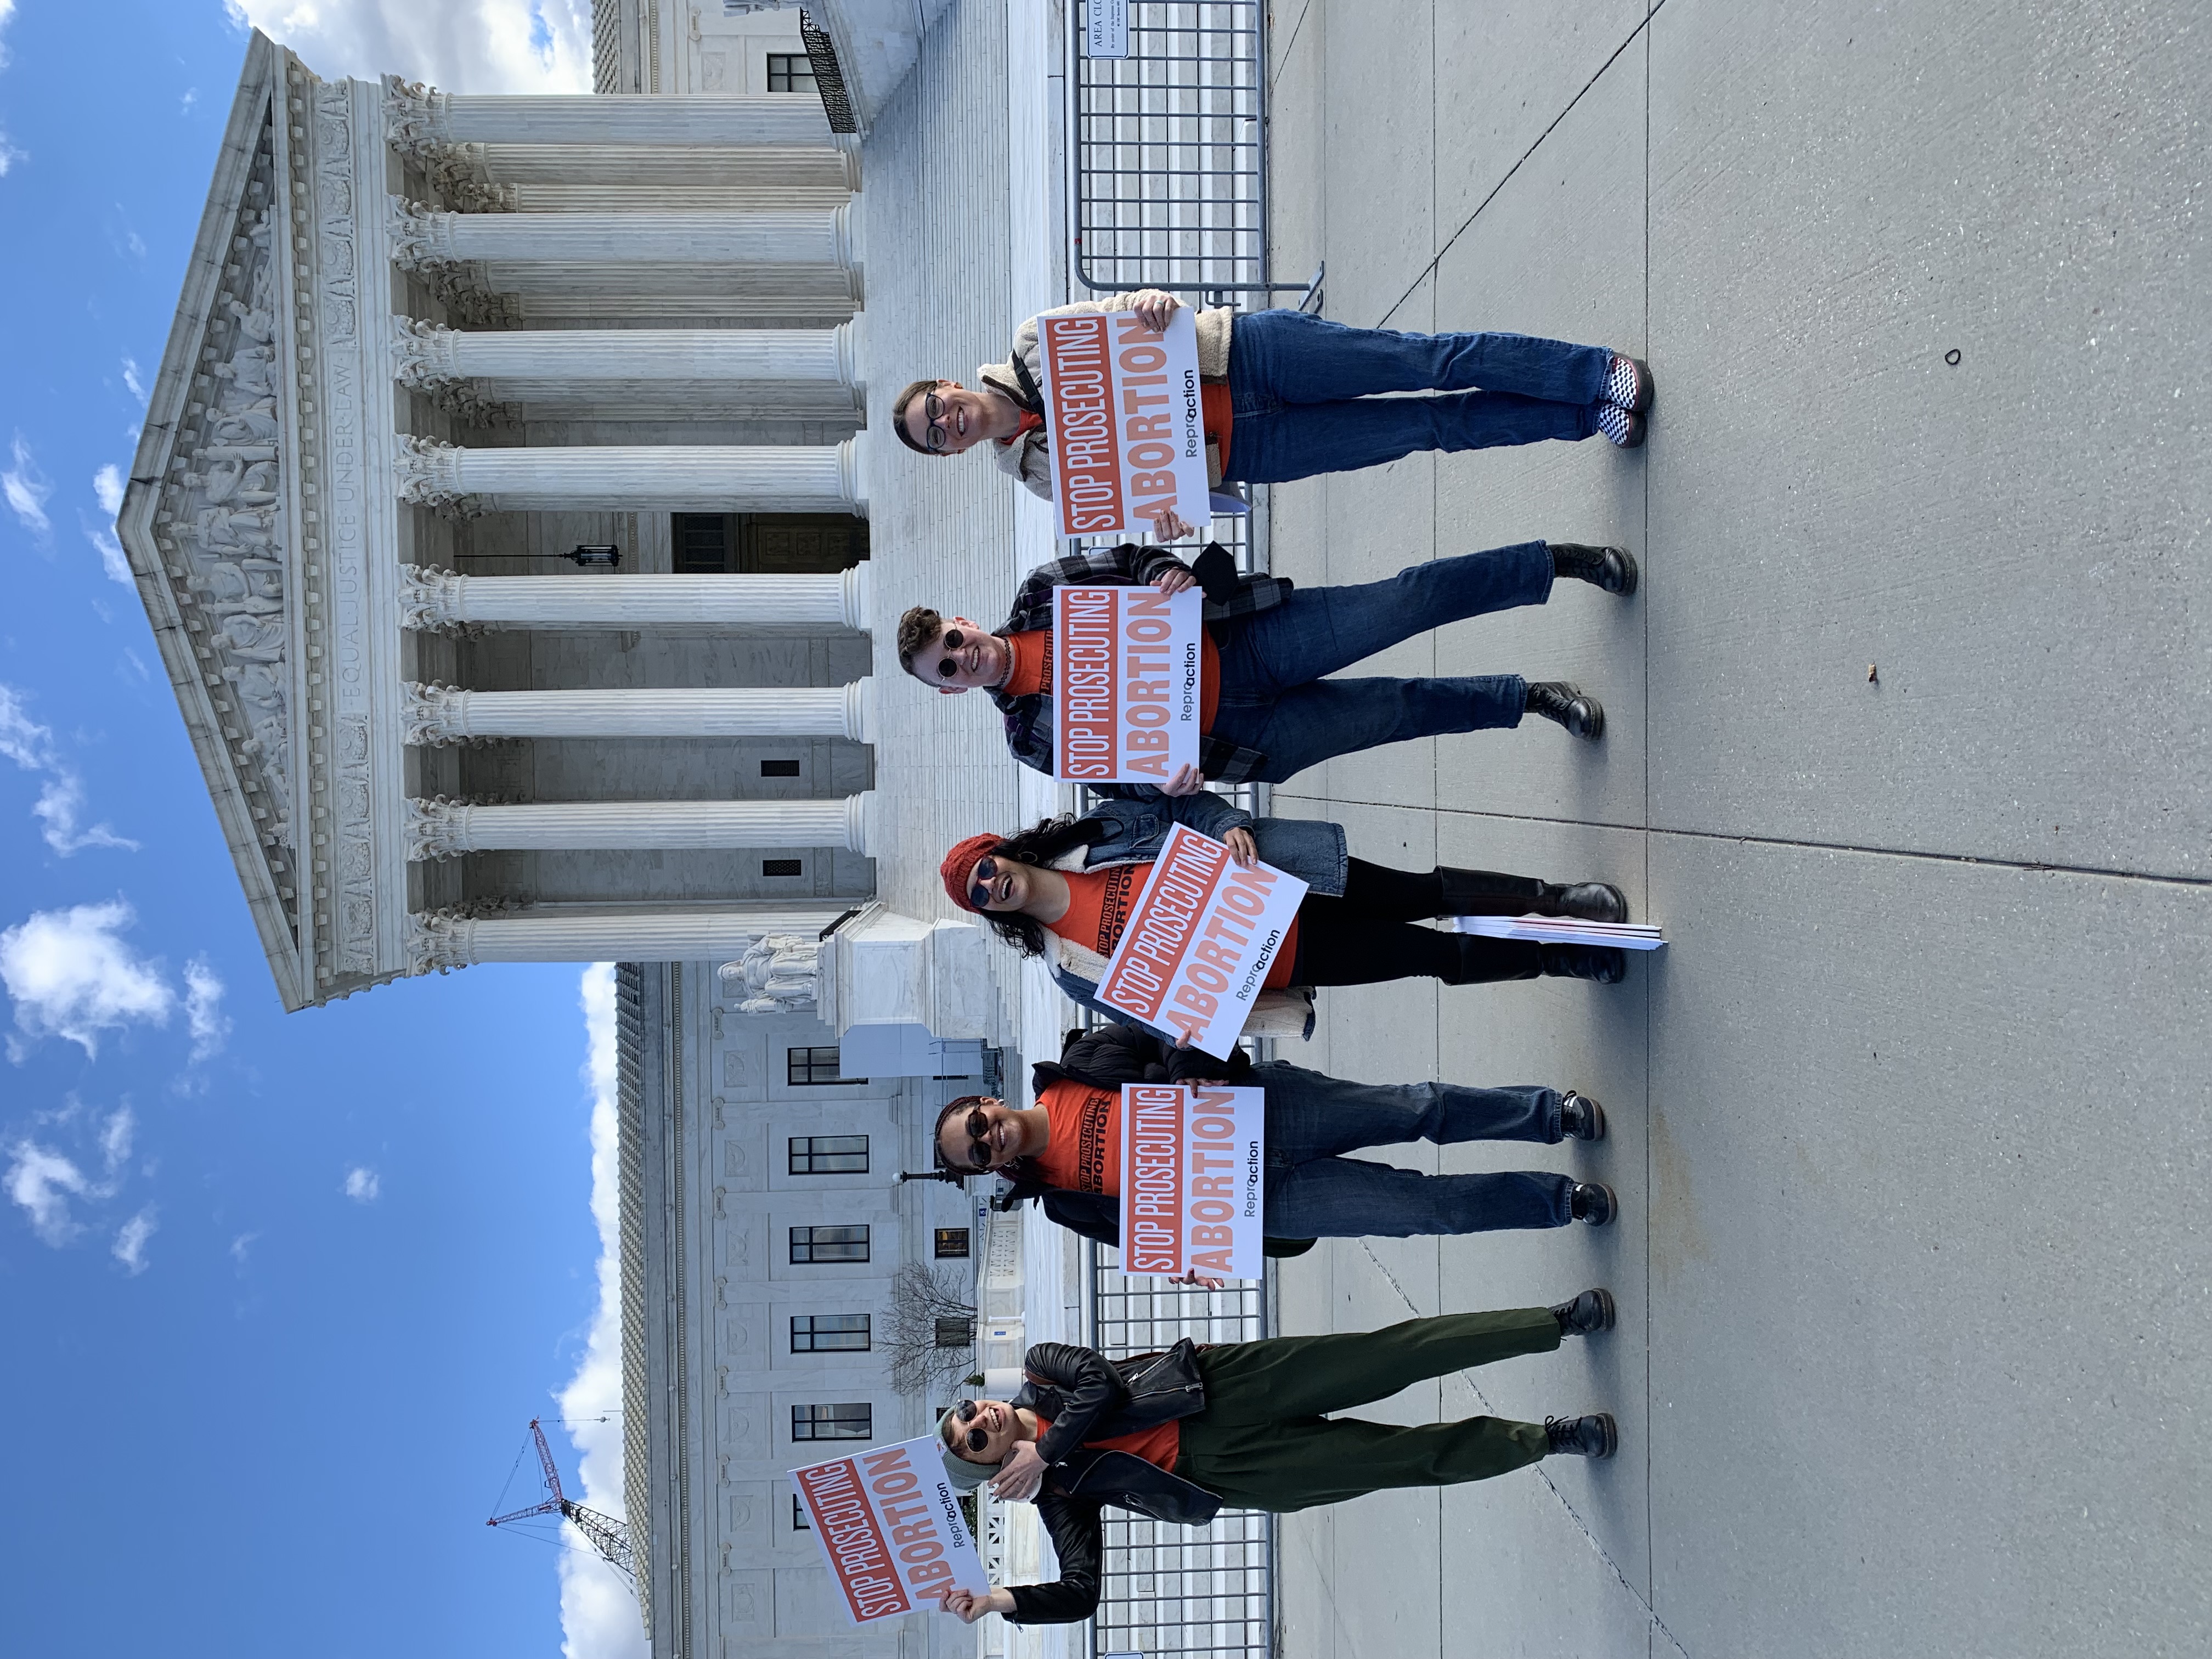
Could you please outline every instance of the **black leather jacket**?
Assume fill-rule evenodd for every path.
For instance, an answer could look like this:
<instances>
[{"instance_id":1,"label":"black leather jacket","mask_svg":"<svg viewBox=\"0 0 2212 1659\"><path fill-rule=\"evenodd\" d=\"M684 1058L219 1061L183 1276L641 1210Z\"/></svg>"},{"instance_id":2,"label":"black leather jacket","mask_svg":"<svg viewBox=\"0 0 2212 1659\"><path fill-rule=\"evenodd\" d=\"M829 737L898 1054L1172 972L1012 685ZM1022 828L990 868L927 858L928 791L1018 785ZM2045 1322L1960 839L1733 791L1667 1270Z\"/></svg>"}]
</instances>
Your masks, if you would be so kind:
<instances>
[{"instance_id":1,"label":"black leather jacket","mask_svg":"<svg viewBox=\"0 0 2212 1659\"><path fill-rule=\"evenodd\" d=\"M1069 1079L1096 1088L1116 1089L1127 1083L1182 1082L1192 1077L1249 1085L1251 1063L1245 1051L1238 1048L1226 1062L1194 1048L1175 1048L1149 1031L1133 1025L1109 1023L1066 1032L1059 1063L1039 1061L1033 1066L1032 1098L1056 1080ZM1048 1219L1103 1244L1119 1248L1119 1198L1052 1188L1017 1166L1009 1190L993 1202L1002 1210L1021 1201L1039 1201ZM1291 1257L1313 1249L1313 1239L1264 1238L1263 1251L1271 1257Z\"/></svg>"},{"instance_id":2,"label":"black leather jacket","mask_svg":"<svg viewBox=\"0 0 2212 1659\"><path fill-rule=\"evenodd\" d=\"M1025 1358L1024 1386L1011 1402L1051 1421L1036 1444L1048 1469L1036 1502L1059 1561L1061 1577L1054 1583L1009 1587L1016 1606L1011 1618L1023 1624L1074 1622L1091 1616L1097 1605L1103 1546L1102 1507L1109 1504L1170 1523L1197 1526L1209 1522L1221 1505L1217 1496L1127 1451L1091 1449L1084 1443L1138 1432L1204 1410L1206 1400L1194 1346L1188 1337L1164 1352L1110 1361L1087 1346L1048 1343L1032 1346Z\"/></svg>"}]
</instances>

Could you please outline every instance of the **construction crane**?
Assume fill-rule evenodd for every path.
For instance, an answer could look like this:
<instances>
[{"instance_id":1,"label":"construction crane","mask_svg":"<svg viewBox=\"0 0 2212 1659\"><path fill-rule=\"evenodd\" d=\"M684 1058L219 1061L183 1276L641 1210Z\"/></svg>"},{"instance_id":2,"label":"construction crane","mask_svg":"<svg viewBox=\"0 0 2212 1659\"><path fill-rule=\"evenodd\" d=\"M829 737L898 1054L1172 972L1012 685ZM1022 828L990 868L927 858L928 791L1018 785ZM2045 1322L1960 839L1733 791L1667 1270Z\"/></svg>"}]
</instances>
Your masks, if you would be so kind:
<instances>
[{"instance_id":1,"label":"construction crane","mask_svg":"<svg viewBox=\"0 0 2212 1659\"><path fill-rule=\"evenodd\" d=\"M621 1573L635 1591L634 1555L626 1522L592 1510L568 1498L562 1489L559 1470L538 1419L532 1419L529 1426L541 1466L548 1497L536 1504L490 1518L486 1524L492 1527L556 1513L576 1527L592 1544L599 1555Z\"/></svg>"}]
</instances>

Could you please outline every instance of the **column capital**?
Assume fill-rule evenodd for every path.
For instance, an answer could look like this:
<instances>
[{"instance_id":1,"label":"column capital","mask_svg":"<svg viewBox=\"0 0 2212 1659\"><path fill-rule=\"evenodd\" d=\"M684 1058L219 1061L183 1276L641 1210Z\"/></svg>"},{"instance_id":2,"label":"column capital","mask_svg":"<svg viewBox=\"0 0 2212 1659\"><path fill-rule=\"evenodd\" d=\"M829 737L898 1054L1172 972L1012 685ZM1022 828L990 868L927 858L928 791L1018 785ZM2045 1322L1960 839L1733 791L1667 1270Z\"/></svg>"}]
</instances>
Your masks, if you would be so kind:
<instances>
[{"instance_id":1,"label":"column capital","mask_svg":"<svg viewBox=\"0 0 2212 1659\"><path fill-rule=\"evenodd\" d=\"M468 804L441 795L430 798L410 798L405 804L405 830L408 860L441 860L459 856L468 849Z\"/></svg>"},{"instance_id":2,"label":"column capital","mask_svg":"<svg viewBox=\"0 0 2212 1659\"><path fill-rule=\"evenodd\" d=\"M447 631L459 628L462 583L466 580L458 573L437 567L404 563L399 566L400 584L398 596L403 627L419 631Z\"/></svg>"},{"instance_id":3,"label":"column capital","mask_svg":"<svg viewBox=\"0 0 2212 1659\"><path fill-rule=\"evenodd\" d=\"M872 568L870 561L864 561L841 573L843 625L855 631L868 632L871 629L870 617L872 602Z\"/></svg>"},{"instance_id":4,"label":"column capital","mask_svg":"<svg viewBox=\"0 0 2212 1659\"><path fill-rule=\"evenodd\" d=\"M395 194L387 198L391 258L402 269L418 270L425 266L460 263L462 257L455 246L455 222L461 216Z\"/></svg>"},{"instance_id":5,"label":"column capital","mask_svg":"<svg viewBox=\"0 0 2212 1659\"><path fill-rule=\"evenodd\" d=\"M403 434L394 454L394 479L402 499L412 504L436 507L465 516L478 516L484 508L464 488L461 478L462 448L442 441Z\"/></svg>"},{"instance_id":6,"label":"column capital","mask_svg":"<svg viewBox=\"0 0 2212 1659\"><path fill-rule=\"evenodd\" d=\"M402 714L405 743L411 746L444 746L466 740L465 717L468 692L442 682L404 682L402 686Z\"/></svg>"},{"instance_id":7,"label":"column capital","mask_svg":"<svg viewBox=\"0 0 2212 1659\"><path fill-rule=\"evenodd\" d=\"M447 144L451 137L451 101L449 96L427 83L406 81L395 74L382 76L387 141L392 148L406 155Z\"/></svg>"},{"instance_id":8,"label":"column capital","mask_svg":"<svg viewBox=\"0 0 2212 1659\"><path fill-rule=\"evenodd\" d=\"M458 362L459 331L421 319L396 316L393 319L392 345L395 378L403 385L426 391L465 380Z\"/></svg>"}]
</instances>

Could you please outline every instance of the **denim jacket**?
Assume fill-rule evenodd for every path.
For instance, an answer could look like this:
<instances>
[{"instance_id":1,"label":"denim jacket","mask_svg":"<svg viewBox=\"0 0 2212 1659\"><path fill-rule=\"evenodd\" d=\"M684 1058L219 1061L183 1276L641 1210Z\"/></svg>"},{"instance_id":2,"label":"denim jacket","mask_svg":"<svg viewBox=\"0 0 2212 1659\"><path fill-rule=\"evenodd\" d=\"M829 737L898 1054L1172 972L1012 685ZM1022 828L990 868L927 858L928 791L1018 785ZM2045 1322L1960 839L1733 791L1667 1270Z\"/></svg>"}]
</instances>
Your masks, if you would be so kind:
<instances>
[{"instance_id":1,"label":"denim jacket","mask_svg":"<svg viewBox=\"0 0 2212 1659\"><path fill-rule=\"evenodd\" d=\"M1349 854L1344 830L1337 823L1317 820L1256 819L1208 790L1188 796L1096 802L1085 820L1103 831L1096 840L1059 861L1062 868L1092 870L1157 860L1172 827L1178 823L1218 840L1237 827L1251 830L1262 860L1305 882L1312 892L1340 896L1344 890ZM1128 1012L1109 1008L1097 1000L1097 981L1104 963L1095 952L1048 932L1046 963L1054 981L1068 998L1111 1020L1138 1025L1172 1044L1176 1036L1137 1021ZM1309 1036L1312 1022L1310 991L1298 992L1262 992L1247 1032ZM1274 1026L1260 1024L1263 1010L1277 1017ZM1298 1028L1284 1030L1279 1021L1286 1012Z\"/></svg>"}]
</instances>

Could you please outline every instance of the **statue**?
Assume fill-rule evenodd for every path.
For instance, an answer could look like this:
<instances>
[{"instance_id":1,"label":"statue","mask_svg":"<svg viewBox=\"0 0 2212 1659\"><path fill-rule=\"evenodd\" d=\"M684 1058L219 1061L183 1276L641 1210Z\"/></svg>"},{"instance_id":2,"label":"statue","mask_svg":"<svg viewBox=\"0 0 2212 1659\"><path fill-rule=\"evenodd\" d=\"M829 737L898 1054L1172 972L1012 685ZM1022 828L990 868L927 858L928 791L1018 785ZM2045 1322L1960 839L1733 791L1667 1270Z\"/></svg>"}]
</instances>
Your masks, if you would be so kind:
<instances>
[{"instance_id":1,"label":"statue","mask_svg":"<svg viewBox=\"0 0 2212 1659\"><path fill-rule=\"evenodd\" d=\"M754 942L740 961L723 964L717 974L726 994L749 992L737 1005L738 1012L751 1014L771 1014L793 1012L814 1006L818 974L819 942L789 934L768 935Z\"/></svg>"}]
</instances>

